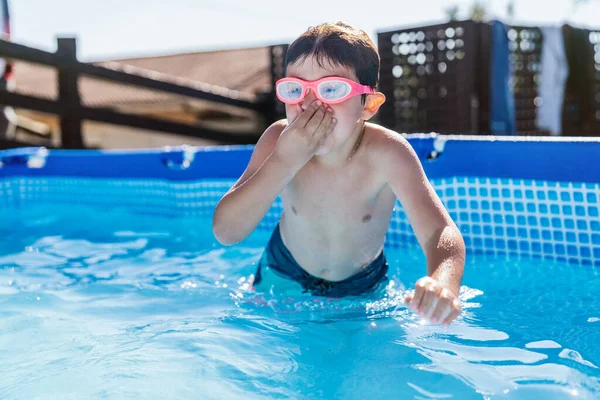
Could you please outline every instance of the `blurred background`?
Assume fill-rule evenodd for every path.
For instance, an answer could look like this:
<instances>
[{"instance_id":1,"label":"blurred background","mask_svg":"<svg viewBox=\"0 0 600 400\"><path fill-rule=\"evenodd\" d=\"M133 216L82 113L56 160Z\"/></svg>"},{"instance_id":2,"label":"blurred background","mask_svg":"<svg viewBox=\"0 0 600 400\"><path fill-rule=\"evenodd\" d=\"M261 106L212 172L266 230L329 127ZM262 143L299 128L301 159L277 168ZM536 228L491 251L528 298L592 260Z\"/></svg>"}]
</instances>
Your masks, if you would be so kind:
<instances>
[{"instance_id":1,"label":"blurred background","mask_svg":"<svg viewBox=\"0 0 600 400\"><path fill-rule=\"evenodd\" d=\"M381 57L380 89L388 99L374 121L402 133L433 133L469 135L571 136L600 136L600 0L517 0L397 2L383 1L350 5L347 1L306 1L293 4L273 1L120 0L0 0L3 38L0 42L0 105L0 148L35 146L74 148L141 148L182 145L253 144L270 123L285 116L273 93L273 82L283 74L282 66L287 46L310 26L329 21L343 21L365 30L377 46Z\"/></svg>"}]
</instances>

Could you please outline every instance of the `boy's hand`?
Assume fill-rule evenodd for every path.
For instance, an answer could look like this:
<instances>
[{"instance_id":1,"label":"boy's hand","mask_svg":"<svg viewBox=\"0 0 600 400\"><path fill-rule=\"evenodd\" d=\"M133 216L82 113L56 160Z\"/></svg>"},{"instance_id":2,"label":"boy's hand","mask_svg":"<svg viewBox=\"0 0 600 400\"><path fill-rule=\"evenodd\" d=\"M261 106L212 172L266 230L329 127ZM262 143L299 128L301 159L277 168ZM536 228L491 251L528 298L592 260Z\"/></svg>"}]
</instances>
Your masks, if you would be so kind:
<instances>
[{"instance_id":1,"label":"boy's hand","mask_svg":"<svg viewBox=\"0 0 600 400\"><path fill-rule=\"evenodd\" d=\"M414 294L406 295L405 302L413 312L417 313L421 318L425 318L433 323L440 323L447 327L460 314L461 308L458 298L449 288L428 276L418 280L415 286Z\"/></svg>"},{"instance_id":2,"label":"boy's hand","mask_svg":"<svg viewBox=\"0 0 600 400\"><path fill-rule=\"evenodd\" d=\"M329 133L333 130L336 122L335 118L333 118L331 109L317 100L312 103L303 111L300 105L296 105L298 116L284 129L279 137L275 148L273 152L284 164L297 171L312 158Z\"/></svg>"}]
</instances>

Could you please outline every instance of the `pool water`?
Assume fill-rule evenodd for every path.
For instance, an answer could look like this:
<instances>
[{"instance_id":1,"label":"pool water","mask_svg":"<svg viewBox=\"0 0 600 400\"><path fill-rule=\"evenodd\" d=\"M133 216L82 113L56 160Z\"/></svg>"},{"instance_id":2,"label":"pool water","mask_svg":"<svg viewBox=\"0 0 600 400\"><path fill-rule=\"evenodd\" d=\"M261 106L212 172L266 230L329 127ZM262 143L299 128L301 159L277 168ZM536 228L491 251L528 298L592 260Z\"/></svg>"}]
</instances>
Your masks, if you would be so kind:
<instances>
[{"instance_id":1,"label":"pool water","mask_svg":"<svg viewBox=\"0 0 600 400\"><path fill-rule=\"evenodd\" d=\"M461 296L464 312L449 328L424 323L403 306L403 291L426 273L421 251L387 248L392 284L379 293L359 298L337 300L294 294L251 293L245 290L246 280L253 272L270 232L257 231L239 246L223 247L212 237L209 219L185 219L137 214L118 209L93 209L73 206L0 211L0 308L0 399L200 398L205 399L240 398L356 399L375 398L430 399L583 399L600 398L600 274L598 268L496 256L468 256Z\"/></svg>"}]
</instances>

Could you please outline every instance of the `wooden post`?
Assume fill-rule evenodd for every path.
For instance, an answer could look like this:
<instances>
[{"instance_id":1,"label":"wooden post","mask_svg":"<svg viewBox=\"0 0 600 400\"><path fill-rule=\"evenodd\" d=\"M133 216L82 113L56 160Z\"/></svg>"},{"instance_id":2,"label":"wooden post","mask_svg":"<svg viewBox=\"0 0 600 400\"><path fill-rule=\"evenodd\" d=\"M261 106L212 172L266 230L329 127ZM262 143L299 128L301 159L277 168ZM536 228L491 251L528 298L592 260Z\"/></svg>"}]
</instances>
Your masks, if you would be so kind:
<instances>
[{"instance_id":1,"label":"wooden post","mask_svg":"<svg viewBox=\"0 0 600 400\"><path fill-rule=\"evenodd\" d=\"M58 82L59 102L65 113L61 117L60 122L62 147L69 149L80 149L85 148L82 135L82 122L79 110L81 106L80 97L78 89L78 73L70 69L64 69L60 68L58 72ZM77 59L75 38L57 38L57 55Z\"/></svg>"},{"instance_id":2,"label":"wooden post","mask_svg":"<svg viewBox=\"0 0 600 400\"><path fill-rule=\"evenodd\" d=\"M265 128L274 122L278 120L286 117L285 110L285 105L276 98L275 91L275 84L278 79L285 77L284 64L285 66L285 58L289 45L285 44L270 46L269 50L270 54L270 65L271 91L265 94L263 101L263 114L265 118L266 125Z\"/></svg>"}]
</instances>

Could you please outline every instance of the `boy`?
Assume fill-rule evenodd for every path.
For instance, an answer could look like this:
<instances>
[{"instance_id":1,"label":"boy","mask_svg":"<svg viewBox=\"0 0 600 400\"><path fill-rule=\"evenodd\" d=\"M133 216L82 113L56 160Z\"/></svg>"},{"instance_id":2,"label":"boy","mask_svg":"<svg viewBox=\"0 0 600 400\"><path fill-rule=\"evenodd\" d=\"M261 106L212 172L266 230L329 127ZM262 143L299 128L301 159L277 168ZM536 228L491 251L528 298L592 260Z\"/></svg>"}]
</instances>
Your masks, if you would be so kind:
<instances>
[{"instance_id":1,"label":"boy","mask_svg":"<svg viewBox=\"0 0 600 400\"><path fill-rule=\"evenodd\" d=\"M286 104L287 119L276 122L267 128L257 143L245 172L219 202L213 215L213 233L220 243L230 245L242 241L254 230L278 196L282 197L284 210L259 263L254 283L258 285L267 271L295 281L312 294L333 297L359 294L371 291L387 278L388 267L383 250L385 237L396 200L402 204L427 259L427 275L417 281L414 293L407 295L406 301L411 309L431 322L447 325L460 314L460 304L457 298L463 274L465 248L462 236L427 179L416 153L403 137L392 131L366 121L374 116L386 98L376 90L379 73L379 56L374 45L365 32L338 21L312 27L289 46L285 62L286 77L276 83L277 97Z\"/></svg>"}]
</instances>

